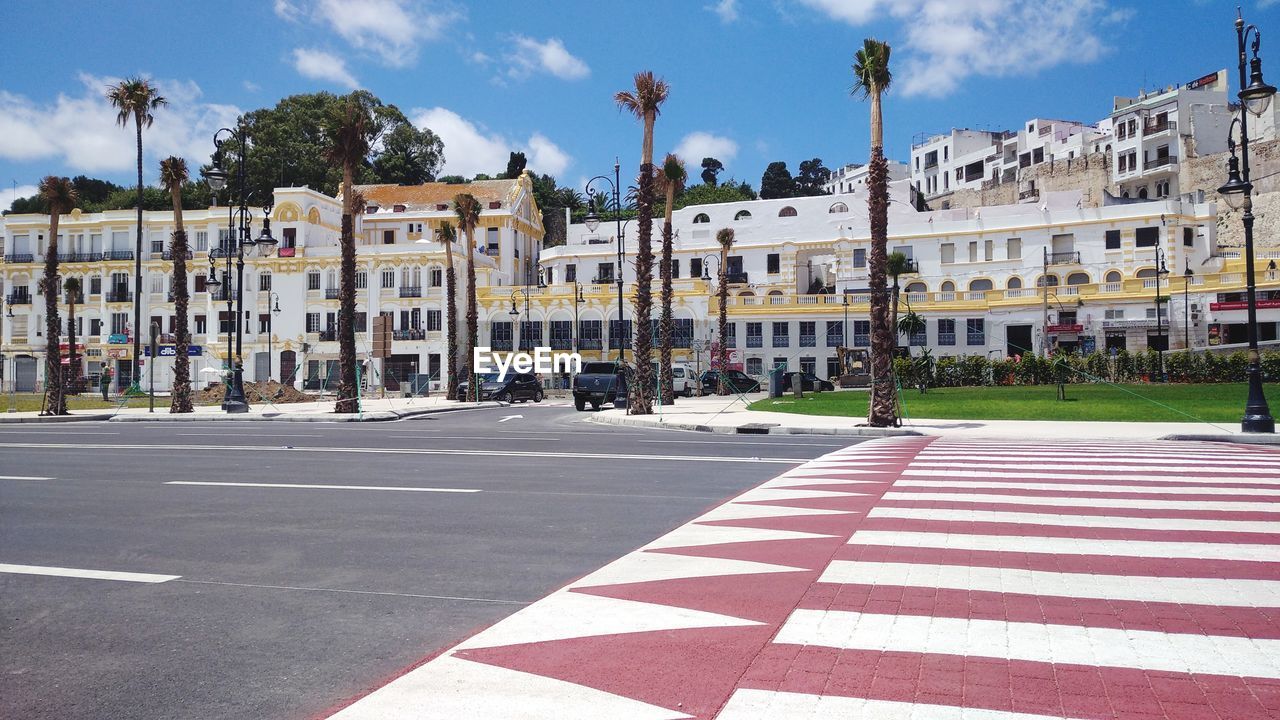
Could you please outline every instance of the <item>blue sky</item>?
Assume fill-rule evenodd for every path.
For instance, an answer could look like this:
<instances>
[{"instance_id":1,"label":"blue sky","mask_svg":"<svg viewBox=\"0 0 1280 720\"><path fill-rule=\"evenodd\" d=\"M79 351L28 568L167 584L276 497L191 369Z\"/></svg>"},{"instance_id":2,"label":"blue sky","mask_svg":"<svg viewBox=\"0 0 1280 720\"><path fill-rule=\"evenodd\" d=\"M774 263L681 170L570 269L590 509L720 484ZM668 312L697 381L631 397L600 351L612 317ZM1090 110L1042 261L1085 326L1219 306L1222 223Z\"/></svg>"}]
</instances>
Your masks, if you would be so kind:
<instances>
[{"instance_id":1,"label":"blue sky","mask_svg":"<svg viewBox=\"0 0 1280 720\"><path fill-rule=\"evenodd\" d=\"M116 127L101 92L113 79L137 73L153 77L171 100L146 135L146 174L153 181L158 157L177 153L196 163L207 161L212 132L241 112L272 104L286 94L365 87L445 138L448 173L500 172L510 149L527 151L531 169L556 175L562 184L580 186L585 178L608 171L616 154L629 174L638 162L641 127L612 104L612 92L627 87L634 71L650 68L671 83L671 95L656 126L655 151L682 150L693 166L707 153L724 160L727 173L757 185L767 163L783 159L794 172L801 160L820 156L829 167L866 160L868 138L867 105L849 95L851 55L864 37L875 36L893 44L894 86L886 100L886 153L905 160L913 135L956 127L1011 128L1034 116L1097 121L1109 111L1112 97L1185 81L1234 64L1234 3L1212 0L651 0L643 2L379 0L275 0L192 3L153 0L49 1L4 3L0 15L6 38L0 49L0 200L4 207L47 174L86 174L129 184L133 175L133 133ZM1243 0L1247 19L1262 26L1268 79L1280 79L1280 0Z\"/></svg>"}]
</instances>

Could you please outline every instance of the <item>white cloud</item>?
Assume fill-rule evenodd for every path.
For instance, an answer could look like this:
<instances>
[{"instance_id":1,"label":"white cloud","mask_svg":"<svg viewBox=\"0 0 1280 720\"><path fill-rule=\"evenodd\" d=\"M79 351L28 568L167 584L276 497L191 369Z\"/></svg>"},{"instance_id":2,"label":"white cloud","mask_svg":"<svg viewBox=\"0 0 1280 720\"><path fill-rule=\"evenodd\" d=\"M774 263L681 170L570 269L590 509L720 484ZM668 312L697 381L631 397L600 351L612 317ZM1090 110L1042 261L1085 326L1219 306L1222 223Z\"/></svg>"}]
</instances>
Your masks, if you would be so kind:
<instances>
[{"instance_id":1,"label":"white cloud","mask_svg":"<svg viewBox=\"0 0 1280 720\"><path fill-rule=\"evenodd\" d=\"M590 69L584 61L568 52L560 38L550 38L542 42L525 36L517 35L512 37L513 51L506 56L511 65L507 75L519 79L524 78L536 72L543 72L565 80L578 80L590 76Z\"/></svg>"},{"instance_id":2,"label":"white cloud","mask_svg":"<svg viewBox=\"0 0 1280 720\"><path fill-rule=\"evenodd\" d=\"M728 24L734 22L738 19L739 15L737 4L737 0L720 0L716 4L708 8L718 15L722 23Z\"/></svg>"},{"instance_id":3,"label":"white cloud","mask_svg":"<svg viewBox=\"0 0 1280 720\"><path fill-rule=\"evenodd\" d=\"M441 107L427 109L416 109L408 113L417 127L430 129L444 141L446 162L443 173L469 177L479 173L495 174L504 171L511 151L526 151L530 171L555 175L562 173L572 163L572 158L547 137L536 132L524 143L516 142L497 133L490 133L451 110Z\"/></svg>"},{"instance_id":4,"label":"white cloud","mask_svg":"<svg viewBox=\"0 0 1280 720\"><path fill-rule=\"evenodd\" d=\"M106 88L120 79L81 74L79 94L60 94L50 103L39 103L24 96L0 91L0 158L24 162L51 160L68 166L68 174L86 173L127 172L135 167L134 129L120 127L116 121L116 113L105 98ZM158 158L174 155L183 156L194 167L207 162L212 149L212 135L219 128L233 124L241 112L236 106L204 102L198 85L190 81L153 79L161 94L169 100L169 104L155 111L155 123L144 131L144 172L149 179L158 175Z\"/></svg>"},{"instance_id":5,"label":"white cloud","mask_svg":"<svg viewBox=\"0 0 1280 720\"><path fill-rule=\"evenodd\" d=\"M307 78L329 82L352 89L359 87L359 83L347 68L344 60L336 55L324 51L313 49L297 48L292 53L294 66L298 73Z\"/></svg>"},{"instance_id":6,"label":"white cloud","mask_svg":"<svg viewBox=\"0 0 1280 720\"><path fill-rule=\"evenodd\" d=\"M1099 25L1127 20L1125 13L1110 9L1103 0L1041 0L1032 3L1019 0L893 0L798 0L803 4L838 21L857 26L888 16L898 21L905 36L901 62L894 63L895 84L908 96L918 95L938 97L950 94L971 76L996 77L1033 74L1061 64L1093 62L1107 51L1097 32Z\"/></svg>"},{"instance_id":7,"label":"white cloud","mask_svg":"<svg viewBox=\"0 0 1280 720\"><path fill-rule=\"evenodd\" d=\"M1264 9L1276 4L1277 4L1280 0L1259 0L1258 7L1260 9Z\"/></svg>"},{"instance_id":8,"label":"white cloud","mask_svg":"<svg viewBox=\"0 0 1280 720\"><path fill-rule=\"evenodd\" d=\"M256 93L261 90L261 86L254 82L246 79L242 83L243 88L248 92L252 93Z\"/></svg>"},{"instance_id":9,"label":"white cloud","mask_svg":"<svg viewBox=\"0 0 1280 720\"><path fill-rule=\"evenodd\" d=\"M737 143L730 138L719 136L707 132L697 131L688 134L679 142L675 150L676 154L691 166L698 165L704 157L713 157L720 160L726 164L736 157L739 147Z\"/></svg>"},{"instance_id":10,"label":"white cloud","mask_svg":"<svg viewBox=\"0 0 1280 720\"><path fill-rule=\"evenodd\" d=\"M384 64L393 67L405 67L415 63L421 42L439 39L447 27L462 17L458 10L440 7L427 0L275 0L274 12L287 22L299 22L305 17L326 26L353 47L372 55Z\"/></svg>"}]
</instances>

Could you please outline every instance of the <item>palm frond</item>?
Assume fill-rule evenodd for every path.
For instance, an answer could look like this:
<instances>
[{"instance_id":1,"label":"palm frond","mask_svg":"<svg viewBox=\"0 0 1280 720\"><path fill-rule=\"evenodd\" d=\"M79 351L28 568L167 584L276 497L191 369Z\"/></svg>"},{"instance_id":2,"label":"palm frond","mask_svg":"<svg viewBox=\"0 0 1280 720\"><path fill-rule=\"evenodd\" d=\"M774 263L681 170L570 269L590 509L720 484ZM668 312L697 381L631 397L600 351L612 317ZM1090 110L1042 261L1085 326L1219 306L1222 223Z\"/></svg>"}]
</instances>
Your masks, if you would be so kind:
<instances>
[{"instance_id":1,"label":"palm frond","mask_svg":"<svg viewBox=\"0 0 1280 720\"><path fill-rule=\"evenodd\" d=\"M866 38L862 47L856 52L853 67L854 82L851 93L864 99L876 92L884 92L889 89L892 79L892 74L889 68L891 49L889 43L871 38Z\"/></svg>"},{"instance_id":2,"label":"palm frond","mask_svg":"<svg viewBox=\"0 0 1280 720\"><path fill-rule=\"evenodd\" d=\"M669 92L669 85L662 79L656 77L652 71L642 71L635 74L633 80L635 87L634 91L619 91L614 96L614 100L621 110L626 110L642 120L648 113L660 114L660 107L667 99Z\"/></svg>"},{"instance_id":3,"label":"palm frond","mask_svg":"<svg viewBox=\"0 0 1280 720\"><path fill-rule=\"evenodd\" d=\"M657 174L660 189L665 192L672 187L677 194L681 191L687 178L687 173L684 161L672 153L668 153L665 157L661 168Z\"/></svg>"},{"instance_id":4,"label":"palm frond","mask_svg":"<svg viewBox=\"0 0 1280 720\"><path fill-rule=\"evenodd\" d=\"M735 237L735 231L731 228L722 228L716 232L716 240L726 251L731 248Z\"/></svg>"},{"instance_id":5,"label":"palm frond","mask_svg":"<svg viewBox=\"0 0 1280 720\"><path fill-rule=\"evenodd\" d=\"M148 79L140 77L129 77L107 88L106 98L117 111L117 123L123 126L127 125L130 119L135 119L139 127L150 127L154 121L153 111L169 103L167 99L160 95L158 89Z\"/></svg>"},{"instance_id":6,"label":"palm frond","mask_svg":"<svg viewBox=\"0 0 1280 720\"><path fill-rule=\"evenodd\" d=\"M171 193L175 188L180 188L190 179L186 159L176 156L171 156L160 161L160 181L163 188Z\"/></svg>"},{"instance_id":7,"label":"palm frond","mask_svg":"<svg viewBox=\"0 0 1280 720\"><path fill-rule=\"evenodd\" d=\"M45 199L51 215L60 215L68 212L79 202L78 193L70 179L66 177L46 176L39 184L38 189L41 196Z\"/></svg>"},{"instance_id":8,"label":"palm frond","mask_svg":"<svg viewBox=\"0 0 1280 720\"><path fill-rule=\"evenodd\" d=\"M452 243L456 242L457 237L457 233L456 229L452 223L445 221L440 227L437 234L437 240L448 248Z\"/></svg>"}]
</instances>

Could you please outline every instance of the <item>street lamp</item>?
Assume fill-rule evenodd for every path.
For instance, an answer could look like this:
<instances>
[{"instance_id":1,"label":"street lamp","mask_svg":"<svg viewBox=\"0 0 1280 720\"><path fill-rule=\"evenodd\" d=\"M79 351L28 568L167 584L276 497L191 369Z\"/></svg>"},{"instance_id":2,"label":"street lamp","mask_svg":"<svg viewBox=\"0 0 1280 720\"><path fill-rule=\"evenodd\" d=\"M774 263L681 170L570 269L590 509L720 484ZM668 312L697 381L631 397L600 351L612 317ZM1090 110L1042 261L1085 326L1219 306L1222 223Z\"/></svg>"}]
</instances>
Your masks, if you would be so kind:
<instances>
[{"instance_id":1,"label":"street lamp","mask_svg":"<svg viewBox=\"0 0 1280 720\"><path fill-rule=\"evenodd\" d=\"M614 174L612 179L605 175L601 175L591 178L586 184L585 189L588 197L593 196L592 185L597 181L602 180L610 185L617 234L616 241L617 258L616 267L617 275L616 279L618 306L618 365L624 364L623 340L624 318L623 278L624 274L624 242L619 191L620 185L620 165L615 158ZM593 232L599 227L600 219L593 207L584 219L587 228Z\"/></svg>"},{"instance_id":2,"label":"street lamp","mask_svg":"<svg viewBox=\"0 0 1280 720\"><path fill-rule=\"evenodd\" d=\"M8 411L10 413L16 412L16 374L17 370L16 365L17 355L16 350L10 353L11 359L12 376L10 378L10 401ZM6 311L5 316L9 321L9 327L12 328L14 315L13 310L12 303L6 303Z\"/></svg>"},{"instance_id":3,"label":"street lamp","mask_svg":"<svg viewBox=\"0 0 1280 720\"><path fill-rule=\"evenodd\" d=\"M272 348L273 338L273 316L281 312L278 301L280 296L275 292L271 291L268 296L268 326L267 330L268 340L268 379L270 381L273 362L273 352Z\"/></svg>"},{"instance_id":4,"label":"street lamp","mask_svg":"<svg viewBox=\"0 0 1280 720\"><path fill-rule=\"evenodd\" d=\"M580 352L579 344L580 342L580 322L579 317L580 305L587 303L582 291L575 275L574 286L574 320L573 337L572 341L573 345L573 351L576 353Z\"/></svg>"},{"instance_id":5,"label":"street lamp","mask_svg":"<svg viewBox=\"0 0 1280 720\"><path fill-rule=\"evenodd\" d=\"M1191 346L1189 336L1190 327L1189 324L1189 285L1194 274L1190 267L1189 258L1186 261L1186 267L1183 275L1184 279L1184 349L1190 352Z\"/></svg>"},{"instance_id":6,"label":"street lamp","mask_svg":"<svg viewBox=\"0 0 1280 720\"><path fill-rule=\"evenodd\" d=\"M1161 293L1161 278L1170 273L1166 265L1164 255L1160 247L1156 247L1156 293L1155 304L1157 324L1158 360L1158 369L1157 376L1161 382L1165 379L1163 357L1168 341L1164 324L1165 315L1164 300Z\"/></svg>"},{"instance_id":7,"label":"street lamp","mask_svg":"<svg viewBox=\"0 0 1280 720\"><path fill-rule=\"evenodd\" d=\"M215 192L226 185L229 175L224 166L224 144L229 140L234 140L236 187L239 202L237 207L228 200L228 236L221 249L226 258L225 281L229 284L234 253L236 277L234 298L231 293L232 287L228 284L225 294L229 319L227 352L231 381L223 408L227 413L245 413L249 408L244 394L242 353L243 335L243 277L245 248L266 248L277 244L270 230L269 218L271 203L269 198L264 204L264 218L261 233L255 238L252 233L252 216L248 207L249 193L246 174L246 155L249 138L248 127L241 122L235 129L221 128L214 135L215 152L212 157L212 167L205 172L205 177ZM215 288L221 284L214 281Z\"/></svg>"},{"instance_id":8,"label":"street lamp","mask_svg":"<svg viewBox=\"0 0 1280 720\"><path fill-rule=\"evenodd\" d=\"M1275 427L1263 390L1258 343L1255 267L1253 239L1252 186L1250 179L1247 122L1248 114L1259 116L1268 108L1276 89L1263 81L1259 52L1260 44L1260 32L1254 24L1246 26L1238 10L1236 24L1241 110L1228 129L1228 142L1230 153L1227 182L1219 188L1219 192L1230 207L1243 211L1242 219L1245 241L1247 320L1249 359L1247 370L1248 392L1245 411L1242 421L1242 431L1254 433L1274 433ZM1253 35L1249 82L1245 80L1246 58L1246 42L1251 32ZM1231 131L1239 123L1240 151L1238 159Z\"/></svg>"}]
</instances>

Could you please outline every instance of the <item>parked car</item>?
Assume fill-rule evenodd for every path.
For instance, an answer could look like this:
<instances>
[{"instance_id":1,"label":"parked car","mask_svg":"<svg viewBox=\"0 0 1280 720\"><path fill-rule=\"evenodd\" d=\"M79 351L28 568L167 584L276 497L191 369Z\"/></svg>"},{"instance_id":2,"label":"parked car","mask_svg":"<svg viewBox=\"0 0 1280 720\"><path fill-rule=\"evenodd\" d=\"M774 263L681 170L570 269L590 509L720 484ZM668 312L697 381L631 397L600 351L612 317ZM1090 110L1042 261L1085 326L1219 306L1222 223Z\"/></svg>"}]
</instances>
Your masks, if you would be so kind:
<instances>
[{"instance_id":1,"label":"parked car","mask_svg":"<svg viewBox=\"0 0 1280 720\"><path fill-rule=\"evenodd\" d=\"M835 385L831 382L820 378L812 373L804 372L806 373L800 373L802 377L801 389L804 391L813 391L817 390L826 391L835 391ZM782 381L782 392L791 392L794 373L784 373Z\"/></svg>"},{"instance_id":2,"label":"parked car","mask_svg":"<svg viewBox=\"0 0 1280 720\"><path fill-rule=\"evenodd\" d=\"M679 363L672 363L672 388L675 396L692 397L696 385L696 373L688 365ZM659 375L659 366L658 362L652 362L652 371L656 389Z\"/></svg>"},{"instance_id":3,"label":"parked car","mask_svg":"<svg viewBox=\"0 0 1280 720\"><path fill-rule=\"evenodd\" d=\"M583 364L581 372L574 377L572 387L575 406L578 411L584 411L588 403L595 410L599 410L602 404L612 403L617 396L626 397L628 369L614 362L587 362Z\"/></svg>"},{"instance_id":4,"label":"parked car","mask_svg":"<svg viewBox=\"0 0 1280 720\"><path fill-rule=\"evenodd\" d=\"M535 402L541 402L544 397L544 393L541 382L535 375L527 373L508 373L501 381L497 372L478 375L480 382L480 400L494 400L504 402L527 401L531 399ZM458 383L457 399L464 402L467 398L470 382L469 378Z\"/></svg>"},{"instance_id":5,"label":"parked car","mask_svg":"<svg viewBox=\"0 0 1280 720\"><path fill-rule=\"evenodd\" d=\"M724 374L731 391L741 393L759 392L761 387L759 382L739 370L727 370ZM704 395L716 394L718 387L720 371L710 370L703 373L700 381Z\"/></svg>"}]
</instances>

